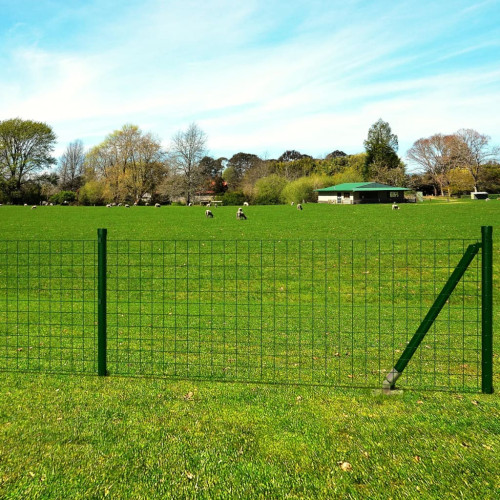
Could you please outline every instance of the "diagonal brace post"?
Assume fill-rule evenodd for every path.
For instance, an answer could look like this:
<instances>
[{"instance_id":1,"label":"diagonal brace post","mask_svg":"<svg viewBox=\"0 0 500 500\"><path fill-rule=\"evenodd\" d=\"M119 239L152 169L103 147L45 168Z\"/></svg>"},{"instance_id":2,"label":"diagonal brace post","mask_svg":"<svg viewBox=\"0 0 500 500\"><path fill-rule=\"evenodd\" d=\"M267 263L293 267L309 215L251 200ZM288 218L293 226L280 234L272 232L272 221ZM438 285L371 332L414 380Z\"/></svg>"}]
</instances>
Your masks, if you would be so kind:
<instances>
[{"instance_id":1,"label":"diagonal brace post","mask_svg":"<svg viewBox=\"0 0 500 500\"><path fill-rule=\"evenodd\" d=\"M383 382L383 390L393 389L397 380L409 362L435 320L446 303L470 264L482 246L479 242L468 246L464 254L425 317L394 367Z\"/></svg>"}]
</instances>

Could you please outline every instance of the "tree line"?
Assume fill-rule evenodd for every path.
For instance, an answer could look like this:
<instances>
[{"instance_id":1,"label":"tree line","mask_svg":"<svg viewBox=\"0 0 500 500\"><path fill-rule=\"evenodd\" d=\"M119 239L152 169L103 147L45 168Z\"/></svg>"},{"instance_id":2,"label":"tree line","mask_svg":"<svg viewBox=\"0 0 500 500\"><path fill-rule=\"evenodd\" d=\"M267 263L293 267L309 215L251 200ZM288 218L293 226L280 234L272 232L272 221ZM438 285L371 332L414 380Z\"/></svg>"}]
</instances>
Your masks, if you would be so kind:
<instances>
[{"instance_id":1,"label":"tree line","mask_svg":"<svg viewBox=\"0 0 500 500\"><path fill-rule=\"evenodd\" d=\"M0 202L13 204L49 202L94 205L110 203L190 203L213 197L219 198L226 204L240 204L246 201L258 204L270 204L316 200L315 189L347 182L373 181L437 195L457 195L475 190L494 192L500 191L499 149L491 144L491 138L472 129L462 129L451 135L438 134L417 140L407 152L405 159L419 170L415 173L408 173L408 166L398 155L398 139L387 122L380 119L369 128L363 152L349 155L338 149L322 158L317 158L289 149L276 159L267 159L251 153L239 152L228 158L210 156L207 149L207 135L195 122L172 137L168 148L163 147L160 139L151 132L144 132L137 125L128 124L106 136L102 142L86 151L81 140L70 142L60 158L53 157L57 137L51 127L45 123L17 118L0 121Z\"/></svg>"}]
</instances>

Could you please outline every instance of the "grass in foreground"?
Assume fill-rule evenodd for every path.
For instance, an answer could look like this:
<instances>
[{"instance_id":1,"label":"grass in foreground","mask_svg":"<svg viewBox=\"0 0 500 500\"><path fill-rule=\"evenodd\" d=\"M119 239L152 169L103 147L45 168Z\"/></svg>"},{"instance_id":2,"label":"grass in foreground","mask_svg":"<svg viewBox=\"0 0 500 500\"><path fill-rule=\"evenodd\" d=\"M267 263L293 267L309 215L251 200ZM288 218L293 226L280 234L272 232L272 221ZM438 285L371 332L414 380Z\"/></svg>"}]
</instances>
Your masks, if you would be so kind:
<instances>
[{"instance_id":1,"label":"grass in foreground","mask_svg":"<svg viewBox=\"0 0 500 500\"><path fill-rule=\"evenodd\" d=\"M495 498L499 495L500 397L493 395L408 392L388 399L367 390L177 381L111 377L105 380L90 377L3 373L0 403L0 497L11 498L435 498ZM118 210L101 208L47 207L32 211L25 207L0 207L0 231L4 239L95 239L97 227L108 227L110 238L164 239L320 239L357 238L364 239L431 238L479 238L481 225L493 225L497 242L500 202L485 203L433 203L403 206L397 213L384 206L339 207L307 205L301 213L289 207L248 207L249 221L235 221L235 207L218 208L214 220L204 220L202 207ZM496 248L494 260L497 272L500 261Z\"/></svg>"},{"instance_id":2,"label":"grass in foreground","mask_svg":"<svg viewBox=\"0 0 500 500\"><path fill-rule=\"evenodd\" d=\"M370 392L308 387L174 382L164 380L78 377L9 374L3 376L3 395L0 401L0 497L13 498L382 498L495 498L499 491L500 406L498 396L406 392L401 396L384 397Z\"/></svg>"}]
</instances>

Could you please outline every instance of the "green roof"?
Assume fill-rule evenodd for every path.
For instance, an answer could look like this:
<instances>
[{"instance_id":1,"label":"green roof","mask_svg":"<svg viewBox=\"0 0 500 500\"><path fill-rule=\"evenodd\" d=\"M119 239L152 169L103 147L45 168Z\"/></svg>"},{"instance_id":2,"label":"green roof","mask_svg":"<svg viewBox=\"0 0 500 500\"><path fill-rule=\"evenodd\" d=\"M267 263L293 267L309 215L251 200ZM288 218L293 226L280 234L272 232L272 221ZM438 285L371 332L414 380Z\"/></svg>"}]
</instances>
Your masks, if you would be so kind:
<instances>
[{"instance_id":1,"label":"green roof","mask_svg":"<svg viewBox=\"0 0 500 500\"><path fill-rule=\"evenodd\" d=\"M405 191L409 190L408 188L396 187L374 182L359 182L355 183L345 183L325 188L314 190L319 193L338 192L358 192L381 191Z\"/></svg>"}]
</instances>

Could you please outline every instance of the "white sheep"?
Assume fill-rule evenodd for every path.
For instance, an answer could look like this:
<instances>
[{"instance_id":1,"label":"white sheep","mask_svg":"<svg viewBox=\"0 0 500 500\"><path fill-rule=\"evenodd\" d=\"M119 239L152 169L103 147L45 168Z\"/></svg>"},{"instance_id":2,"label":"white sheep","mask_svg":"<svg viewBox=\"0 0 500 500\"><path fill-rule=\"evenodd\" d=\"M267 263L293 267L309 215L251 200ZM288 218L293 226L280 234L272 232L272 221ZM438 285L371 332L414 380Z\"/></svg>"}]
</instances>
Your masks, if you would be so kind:
<instances>
[{"instance_id":1,"label":"white sheep","mask_svg":"<svg viewBox=\"0 0 500 500\"><path fill-rule=\"evenodd\" d=\"M161 206L160 203L155 203L155 207L158 208L162 207Z\"/></svg>"},{"instance_id":2,"label":"white sheep","mask_svg":"<svg viewBox=\"0 0 500 500\"><path fill-rule=\"evenodd\" d=\"M188 202L188 206L191 207L192 205L191 201L189 204Z\"/></svg>"},{"instance_id":3,"label":"white sheep","mask_svg":"<svg viewBox=\"0 0 500 500\"><path fill-rule=\"evenodd\" d=\"M396 203L395 201L392 206L392 210L399 210L399 207Z\"/></svg>"},{"instance_id":4,"label":"white sheep","mask_svg":"<svg viewBox=\"0 0 500 500\"><path fill-rule=\"evenodd\" d=\"M107 208L111 208L112 206L112 205L108 203L106 206Z\"/></svg>"},{"instance_id":5,"label":"white sheep","mask_svg":"<svg viewBox=\"0 0 500 500\"><path fill-rule=\"evenodd\" d=\"M295 204L293 200L291 203L291 206L295 206L293 205Z\"/></svg>"},{"instance_id":6,"label":"white sheep","mask_svg":"<svg viewBox=\"0 0 500 500\"><path fill-rule=\"evenodd\" d=\"M211 207L211 203L210 202L206 204L206 207Z\"/></svg>"},{"instance_id":7,"label":"white sheep","mask_svg":"<svg viewBox=\"0 0 500 500\"><path fill-rule=\"evenodd\" d=\"M205 212L205 216L208 218L213 218L213 212L212 214L211 210L207 209Z\"/></svg>"},{"instance_id":8,"label":"white sheep","mask_svg":"<svg viewBox=\"0 0 500 500\"><path fill-rule=\"evenodd\" d=\"M245 214L243 212L241 207L239 207L236 216L237 219L242 219L246 220L247 218Z\"/></svg>"},{"instance_id":9,"label":"white sheep","mask_svg":"<svg viewBox=\"0 0 500 500\"><path fill-rule=\"evenodd\" d=\"M32 209L36 209L37 207L38 206L34 205L30 208Z\"/></svg>"},{"instance_id":10,"label":"white sheep","mask_svg":"<svg viewBox=\"0 0 500 500\"><path fill-rule=\"evenodd\" d=\"M126 208L130 208L129 204L125 204L124 207Z\"/></svg>"},{"instance_id":11,"label":"white sheep","mask_svg":"<svg viewBox=\"0 0 500 500\"><path fill-rule=\"evenodd\" d=\"M301 204L299 202L297 205L297 210L302 210L303 209Z\"/></svg>"},{"instance_id":12,"label":"white sheep","mask_svg":"<svg viewBox=\"0 0 500 500\"><path fill-rule=\"evenodd\" d=\"M244 205L245 206L249 206L249 203L248 202L244 202L243 206Z\"/></svg>"}]
</instances>

